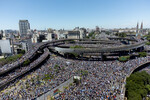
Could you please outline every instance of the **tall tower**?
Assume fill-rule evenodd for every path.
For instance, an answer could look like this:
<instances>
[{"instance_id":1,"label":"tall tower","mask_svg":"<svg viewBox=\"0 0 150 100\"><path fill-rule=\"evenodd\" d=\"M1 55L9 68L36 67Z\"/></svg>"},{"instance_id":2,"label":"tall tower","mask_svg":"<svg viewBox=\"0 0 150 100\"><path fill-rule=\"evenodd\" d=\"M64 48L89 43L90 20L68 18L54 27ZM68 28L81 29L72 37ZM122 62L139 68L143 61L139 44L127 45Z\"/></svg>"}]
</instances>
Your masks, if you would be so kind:
<instances>
[{"instance_id":1,"label":"tall tower","mask_svg":"<svg viewBox=\"0 0 150 100\"><path fill-rule=\"evenodd\" d=\"M137 23L136 32L137 33L139 33L139 23Z\"/></svg>"},{"instance_id":2,"label":"tall tower","mask_svg":"<svg viewBox=\"0 0 150 100\"><path fill-rule=\"evenodd\" d=\"M143 21L141 24L140 33L143 34Z\"/></svg>"},{"instance_id":3,"label":"tall tower","mask_svg":"<svg viewBox=\"0 0 150 100\"><path fill-rule=\"evenodd\" d=\"M141 24L141 30L143 30L143 21Z\"/></svg>"},{"instance_id":4,"label":"tall tower","mask_svg":"<svg viewBox=\"0 0 150 100\"><path fill-rule=\"evenodd\" d=\"M30 22L29 24L28 20L19 20L19 26L20 34L22 35L26 35L28 31L29 28L30 30Z\"/></svg>"}]
</instances>

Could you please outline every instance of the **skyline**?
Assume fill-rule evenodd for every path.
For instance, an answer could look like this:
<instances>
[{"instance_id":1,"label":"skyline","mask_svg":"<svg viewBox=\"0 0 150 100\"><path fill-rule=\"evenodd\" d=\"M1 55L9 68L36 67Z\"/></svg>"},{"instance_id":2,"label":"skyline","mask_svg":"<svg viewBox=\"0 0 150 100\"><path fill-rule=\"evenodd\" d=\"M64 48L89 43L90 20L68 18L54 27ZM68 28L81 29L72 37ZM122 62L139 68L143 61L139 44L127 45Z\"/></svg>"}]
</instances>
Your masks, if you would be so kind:
<instances>
[{"instance_id":1,"label":"skyline","mask_svg":"<svg viewBox=\"0 0 150 100\"><path fill-rule=\"evenodd\" d=\"M14 29L18 30L19 28L19 20L28 20L31 26L31 29L45 29L49 28L58 29L72 29L75 27L95 28L95 26L98 26L104 28L127 28L125 27L131 28L136 27L138 21L140 25L142 21L144 24L144 28L150 28L150 15L148 9L150 9L150 6L148 5L150 2L149 0L113 0L113 2L110 0L60 0L44 0L44 2L41 0L37 2L33 1L25 0L15 0L11 1L7 0L1 0L0 3L2 4L0 7L1 16L0 17L0 30L9 29Z\"/></svg>"}]
</instances>

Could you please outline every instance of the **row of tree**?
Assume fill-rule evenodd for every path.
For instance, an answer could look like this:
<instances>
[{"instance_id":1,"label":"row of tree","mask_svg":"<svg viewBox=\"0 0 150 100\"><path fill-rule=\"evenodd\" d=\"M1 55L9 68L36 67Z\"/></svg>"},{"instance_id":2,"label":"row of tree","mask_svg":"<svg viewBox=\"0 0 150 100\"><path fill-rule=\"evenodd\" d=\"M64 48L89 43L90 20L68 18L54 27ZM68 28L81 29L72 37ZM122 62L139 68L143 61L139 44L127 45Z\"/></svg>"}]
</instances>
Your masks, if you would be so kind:
<instances>
[{"instance_id":1,"label":"row of tree","mask_svg":"<svg viewBox=\"0 0 150 100\"><path fill-rule=\"evenodd\" d=\"M6 58L4 58L0 59L0 66L2 66L9 63L13 62L20 58L24 53L25 55L25 50L21 50L19 54L13 55Z\"/></svg>"},{"instance_id":2,"label":"row of tree","mask_svg":"<svg viewBox=\"0 0 150 100\"><path fill-rule=\"evenodd\" d=\"M121 56L120 58L119 56L119 61L124 62L129 60L130 58L130 56Z\"/></svg>"},{"instance_id":3,"label":"row of tree","mask_svg":"<svg viewBox=\"0 0 150 100\"><path fill-rule=\"evenodd\" d=\"M116 33L116 36L121 37L126 37L127 35L127 34L123 32L121 33Z\"/></svg>"},{"instance_id":4,"label":"row of tree","mask_svg":"<svg viewBox=\"0 0 150 100\"><path fill-rule=\"evenodd\" d=\"M10 57L0 59L0 66L3 66L4 65L12 62L15 61L23 55L24 54L16 54L18 55L8 56Z\"/></svg>"},{"instance_id":5,"label":"row of tree","mask_svg":"<svg viewBox=\"0 0 150 100\"><path fill-rule=\"evenodd\" d=\"M150 43L150 31L148 34L144 36Z\"/></svg>"},{"instance_id":6,"label":"row of tree","mask_svg":"<svg viewBox=\"0 0 150 100\"><path fill-rule=\"evenodd\" d=\"M130 75L131 76L127 78L126 83L126 95L128 100L144 100L142 99L146 100L145 99L150 92L150 76L147 72L146 74L146 71L141 71L143 72L136 72Z\"/></svg>"},{"instance_id":7,"label":"row of tree","mask_svg":"<svg viewBox=\"0 0 150 100\"><path fill-rule=\"evenodd\" d=\"M119 56L119 61L124 62L128 61L130 58L130 56L121 56L120 58ZM147 55L147 53L145 52L138 52L138 57L146 57Z\"/></svg>"}]
</instances>

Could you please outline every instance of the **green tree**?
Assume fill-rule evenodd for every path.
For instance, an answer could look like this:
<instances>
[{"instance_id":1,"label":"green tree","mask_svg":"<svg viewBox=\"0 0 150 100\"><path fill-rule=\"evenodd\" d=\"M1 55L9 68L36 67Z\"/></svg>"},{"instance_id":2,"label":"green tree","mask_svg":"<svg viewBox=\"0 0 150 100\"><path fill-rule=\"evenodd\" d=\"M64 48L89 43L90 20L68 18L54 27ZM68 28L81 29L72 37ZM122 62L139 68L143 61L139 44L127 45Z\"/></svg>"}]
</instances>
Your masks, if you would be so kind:
<instances>
[{"instance_id":1,"label":"green tree","mask_svg":"<svg viewBox=\"0 0 150 100\"><path fill-rule=\"evenodd\" d=\"M10 63L17 60L18 59L23 55L21 54L16 54L18 55L8 56L10 57L0 59L0 64L2 67L2 65Z\"/></svg>"},{"instance_id":2,"label":"green tree","mask_svg":"<svg viewBox=\"0 0 150 100\"><path fill-rule=\"evenodd\" d=\"M106 34L109 35L112 33L107 31Z\"/></svg>"},{"instance_id":3,"label":"green tree","mask_svg":"<svg viewBox=\"0 0 150 100\"><path fill-rule=\"evenodd\" d=\"M142 99L141 95L136 93L137 92L131 91L129 93L128 100L142 100Z\"/></svg>"},{"instance_id":4,"label":"green tree","mask_svg":"<svg viewBox=\"0 0 150 100\"><path fill-rule=\"evenodd\" d=\"M89 32L89 37L92 37L94 33L95 32L91 32L90 34Z\"/></svg>"},{"instance_id":5,"label":"green tree","mask_svg":"<svg viewBox=\"0 0 150 100\"><path fill-rule=\"evenodd\" d=\"M119 56L119 61L124 62L129 60L130 58L130 56L121 56L120 58Z\"/></svg>"},{"instance_id":6,"label":"green tree","mask_svg":"<svg viewBox=\"0 0 150 100\"><path fill-rule=\"evenodd\" d=\"M150 42L147 42L146 45L150 45ZM149 39L150 41L150 38Z\"/></svg>"},{"instance_id":7,"label":"green tree","mask_svg":"<svg viewBox=\"0 0 150 100\"><path fill-rule=\"evenodd\" d=\"M139 53L139 57L146 57L147 55L147 53L145 52L139 52L138 55Z\"/></svg>"},{"instance_id":8,"label":"green tree","mask_svg":"<svg viewBox=\"0 0 150 100\"><path fill-rule=\"evenodd\" d=\"M30 60L28 58L25 62L24 60L23 66L26 66L30 64Z\"/></svg>"},{"instance_id":9,"label":"green tree","mask_svg":"<svg viewBox=\"0 0 150 100\"><path fill-rule=\"evenodd\" d=\"M25 54L25 50L21 50L20 52L21 54Z\"/></svg>"},{"instance_id":10,"label":"green tree","mask_svg":"<svg viewBox=\"0 0 150 100\"><path fill-rule=\"evenodd\" d=\"M146 89L150 92L150 85L146 85Z\"/></svg>"},{"instance_id":11,"label":"green tree","mask_svg":"<svg viewBox=\"0 0 150 100\"><path fill-rule=\"evenodd\" d=\"M120 33L119 36L120 37L126 37L127 35L127 34L123 32L124 33Z\"/></svg>"},{"instance_id":12,"label":"green tree","mask_svg":"<svg viewBox=\"0 0 150 100\"><path fill-rule=\"evenodd\" d=\"M128 100L141 100L146 97L150 88L150 86L147 84L150 84L150 75L144 71L140 72L137 72L130 75L131 76L127 78L126 83L127 83L126 86L126 92Z\"/></svg>"}]
</instances>

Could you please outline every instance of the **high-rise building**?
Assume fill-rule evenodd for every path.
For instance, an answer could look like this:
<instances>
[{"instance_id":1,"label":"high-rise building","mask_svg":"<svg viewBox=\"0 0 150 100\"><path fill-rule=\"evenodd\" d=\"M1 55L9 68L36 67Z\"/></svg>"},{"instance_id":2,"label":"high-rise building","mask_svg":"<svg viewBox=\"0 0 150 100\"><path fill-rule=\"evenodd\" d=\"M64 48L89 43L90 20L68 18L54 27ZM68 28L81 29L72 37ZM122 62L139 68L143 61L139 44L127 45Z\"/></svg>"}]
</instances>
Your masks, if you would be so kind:
<instances>
[{"instance_id":1,"label":"high-rise building","mask_svg":"<svg viewBox=\"0 0 150 100\"><path fill-rule=\"evenodd\" d=\"M142 21L140 31L142 35L143 33L143 23Z\"/></svg>"},{"instance_id":2,"label":"high-rise building","mask_svg":"<svg viewBox=\"0 0 150 100\"><path fill-rule=\"evenodd\" d=\"M23 35L27 34L27 33L30 28L30 22L29 24L28 20L19 20L19 26L20 34Z\"/></svg>"},{"instance_id":3,"label":"high-rise building","mask_svg":"<svg viewBox=\"0 0 150 100\"><path fill-rule=\"evenodd\" d=\"M143 21L141 24L141 30L143 30Z\"/></svg>"},{"instance_id":4,"label":"high-rise building","mask_svg":"<svg viewBox=\"0 0 150 100\"><path fill-rule=\"evenodd\" d=\"M136 32L137 33L139 33L139 23L137 23Z\"/></svg>"}]
</instances>

